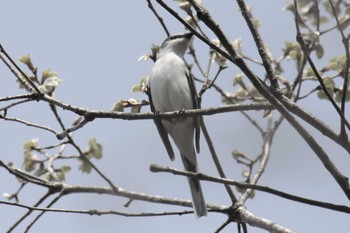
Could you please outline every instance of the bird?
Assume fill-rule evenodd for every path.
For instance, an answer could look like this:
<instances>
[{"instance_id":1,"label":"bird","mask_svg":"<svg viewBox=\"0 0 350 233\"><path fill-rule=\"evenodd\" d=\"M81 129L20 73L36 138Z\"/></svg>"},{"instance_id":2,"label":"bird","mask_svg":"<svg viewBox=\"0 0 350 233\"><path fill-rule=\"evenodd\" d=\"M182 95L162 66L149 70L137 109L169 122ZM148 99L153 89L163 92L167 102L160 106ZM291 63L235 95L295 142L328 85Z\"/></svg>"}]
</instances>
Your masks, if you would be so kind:
<instances>
[{"instance_id":1,"label":"bird","mask_svg":"<svg viewBox=\"0 0 350 233\"><path fill-rule=\"evenodd\" d=\"M180 111L191 109L199 109L200 106L193 79L188 65L184 59L184 56L193 38L193 33L189 32L190 33L176 34L169 37L161 44L156 60L148 76L148 89L147 93L149 98L150 106L152 112L157 113L161 112ZM169 134L179 151L185 170L191 172L198 173L196 150L198 154L200 149L199 142L201 116L189 117L177 117L179 118L163 119L155 117L154 122L168 154L172 162L175 158L175 154L169 139ZM207 210L200 182L196 179L188 178L192 199L195 214L198 218L207 215Z\"/></svg>"}]
</instances>

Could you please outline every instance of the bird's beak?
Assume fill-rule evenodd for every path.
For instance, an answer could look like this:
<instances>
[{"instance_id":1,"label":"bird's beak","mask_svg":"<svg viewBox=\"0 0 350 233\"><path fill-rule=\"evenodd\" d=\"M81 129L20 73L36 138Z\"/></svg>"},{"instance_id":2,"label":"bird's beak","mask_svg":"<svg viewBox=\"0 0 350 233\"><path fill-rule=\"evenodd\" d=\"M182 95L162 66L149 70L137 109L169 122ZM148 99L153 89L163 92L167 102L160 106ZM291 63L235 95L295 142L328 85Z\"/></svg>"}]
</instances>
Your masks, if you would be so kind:
<instances>
[{"instance_id":1,"label":"bird's beak","mask_svg":"<svg viewBox=\"0 0 350 233\"><path fill-rule=\"evenodd\" d=\"M184 38L191 39L194 34L191 32L183 34L183 36Z\"/></svg>"}]
</instances>

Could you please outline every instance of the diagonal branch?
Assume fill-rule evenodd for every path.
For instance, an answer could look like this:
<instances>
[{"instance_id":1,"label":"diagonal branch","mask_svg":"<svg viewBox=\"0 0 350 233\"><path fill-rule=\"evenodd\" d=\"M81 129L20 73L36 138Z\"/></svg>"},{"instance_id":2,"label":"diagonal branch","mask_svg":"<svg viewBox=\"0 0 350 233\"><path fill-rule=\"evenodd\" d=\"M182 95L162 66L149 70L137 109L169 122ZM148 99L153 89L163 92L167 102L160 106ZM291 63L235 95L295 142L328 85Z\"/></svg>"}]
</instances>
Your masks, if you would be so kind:
<instances>
[{"instance_id":1,"label":"diagonal branch","mask_svg":"<svg viewBox=\"0 0 350 233\"><path fill-rule=\"evenodd\" d=\"M218 25L214 21L210 15L208 11L194 1L192 0L188 2L197 10L197 14L201 16L200 18L216 35L219 39L226 50L231 57L230 61L234 60L234 64L236 64L265 98L278 110L299 134L309 146L322 162L324 166L337 182L349 200L350 198L350 186L348 178L342 174L331 160L327 154L310 133L306 130L302 126L290 113L284 104L280 99L284 98L282 94L273 90L270 90L248 67L241 58L238 57L237 54Z\"/></svg>"},{"instance_id":2,"label":"diagonal branch","mask_svg":"<svg viewBox=\"0 0 350 233\"><path fill-rule=\"evenodd\" d=\"M291 194L275 189L265 186L234 181L229 179L216 177L208 175L201 173L194 173L180 170L173 168L166 167L162 167L158 165L151 165L151 170L154 172L162 172L189 177L201 180L212 182L229 185L236 186L242 188L252 189L271 194L283 198L293 201L302 203L323 208L345 213L350 214L350 207L326 202L317 201L303 197Z\"/></svg>"},{"instance_id":3,"label":"diagonal branch","mask_svg":"<svg viewBox=\"0 0 350 233\"><path fill-rule=\"evenodd\" d=\"M39 89L30 79L19 67L7 53L1 44L0 45L0 58L17 78L19 82L25 86L26 88L32 92L35 92L38 96L42 95L41 91Z\"/></svg>"},{"instance_id":4,"label":"diagonal branch","mask_svg":"<svg viewBox=\"0 0 350 233\"><path fill-rule=\"evenodd\" d=\"M205 138L207 142L208 147L217 170L221 178L226 178L226 176L222 167L219 160L212 142L210 137L203 119L201 119L201 128ZM225 185L225 189L226 189L231 199L233 205L236 204L237 200L231 188L227 185Z\"/></svg>"},{"instance_id":5,"label":"diagonal branch","mask_svg":"<svg viewBox=\"0 0 350 233\"><path fill-rule=\"evenodd\" d=\"M266 49L258 30L254 24L253 21L252 17L246 6L245 2L242 0L237 0L237 2L240 8L242 14L250 30L254 40L257 47L257 49L263 62L264 67L270 80L272 87L273 88L277 90L278 88L279 90L279 85L274 71L271 65L271 61L266 51Z\"/></svg>"},{"instance_id":6,"label":"diagonal branch","mask_svg":"<svg viewBox=\"0 0 350 233\"><path fill-rule=\"evenodd\" d=\"M344 114L336 103L335 101L328 91L325 85L321 76L311 58L308 50L306 46L303 38L301 34L299 24L297 18L300 17L299 13L297 9L297 2L298 1L294 0L295 20L295 24L297 32L297 34L296 38L301 47L303 51L303 52L307 58L307 60L315 75L318 81L319 82L323 92L324 92L334 108L340 117L342 122L344 122L344 123L348 129L349 131L350 129L350 124L347 120Z\"/></svg>"},{"instance_id":7,"label":"diagonal branch","mask_svg":"<svg viewBox=\"0 0 350 233\"><path fill-rule=\"evenodd\" d=\"M341 111L345 114L345 106L347 92L349 79L350 58L349 44L350 36L349 37L345 37L344 33L335 10L333 2L329 0L329 5L330 3L335 18L337 23L337 26L342 38L342 42L344 46L346 58L346 61L344 69L344 73L343 92L341 102ZM347 138L347 135L344 127L344 123L342 119L341 130L341 135L342 135Z\"/></svg>"},{"instance_id":8,"label":"diagonal branch","mask_svg":"<svg viewBox=\"0 0 350 233\"><path fill-rule=\"evenodd\" d=\"M162 17L160 17L156 10L155 10L151 1L152 0L147 0L148 6L150 10L151 10L158 20L163 28L165 32L168 37L170 36L170 34L165 24L164 25L164 21Z\"/></svg>"}]
</instances>

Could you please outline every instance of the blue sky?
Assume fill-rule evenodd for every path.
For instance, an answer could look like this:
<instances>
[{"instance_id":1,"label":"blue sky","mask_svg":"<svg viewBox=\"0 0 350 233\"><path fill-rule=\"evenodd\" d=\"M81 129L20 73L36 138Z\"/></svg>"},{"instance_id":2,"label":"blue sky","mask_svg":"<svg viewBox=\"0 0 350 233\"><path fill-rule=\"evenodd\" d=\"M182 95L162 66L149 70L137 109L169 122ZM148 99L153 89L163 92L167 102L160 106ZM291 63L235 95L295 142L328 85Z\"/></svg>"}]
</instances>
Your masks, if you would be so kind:
<instances>
[{"instance_id":1,"label":"blue sky","mask_svg":"<svg viewBox=\"0 0 350 233\"><path fill-rule=\"evenodd\" d=\"M148 8L146 1L52 1L36 0L30 1L16 0L1 2L0 27L1 31L0 42L10 55L16 59L25 54L31 54L34 65L39 67L39 73L48 68L58 73L63 82L57 89L56 97L64 102L91 109L109 110L117 100L131 98L146 99L145 95L130 92L132 86L139 82L140 78L147 75L152 66L152 61L136 61L140 56L149 51L151 44L160 44L165 38L165 34L157 20ZM82 148L86 148L88 139L94 137L103 145L104 158L95 164L117 185L130 190L173 197L191 198L185 179L167 174L154 174L149 171L149 165L155 163L160 165L182 168L180 159L170 162L152 121L148 120L136 121L110 120L100 119L89 124L73 135ZM285 121L274 139L270 162L259 184L318 200L347 204L345 196L335 182L325 170L317 158L294 130ZM31 232L156 232L214 232L225 220L225 216L216 214L197 220L192 216L149 218L128 218L113 216L92 217L75 214L64 214L48 213L33 227ZM246 206L256 215L268 218L298 232L332 232L336 226L338 232L347 232L349 224L346 215L281 199L258 191L255 198L247 201ZM243 167L235 164L230 155L234 148L253 156L260 152L261 140L256 131L238 112L205 117L209 132L229 177L236 180L242 180L241 174ZM247 1L253 8L253 15L261 21L260 33L275 57L281 56L285 40L294 41L295 33L292 15L282 10L285 1ZM2 149L1 161L13 161L15 166L21 167L23 157L22 144L33 138L39 138L39 145L44 146L57 143L54 135L15 123L1 121L0 126L0 145ZM234 1L203 1L203 5L209 9L230 40L242 38L244 53L257 58L256 48ZM128 209L123 207L127 199L95 195L79 194L65 197L54 206L54 208L116 210L128 212L178 210L178 208L135 201ZM9 116L17 117L59 129L46 103L27 103L8 112ZM338 117L327 102L312 97L300 104L333 127L338 128ZM342 171L349 176L349 161L346 153L318 134L312 131ZM66 183L102 186L107 186L95 173L88 175L78 172L78 163L73 163ZM1 63L0 68L0 97L22 93L9 70ZM207 202L229 205L229 199L222 186L203 182L203 188ZM17 207L1 206L0 211L1 217L0 231L6 230L26 211ZM325 36L326 50L330 57L343 53L338 33ZM211 175L217 175L203 140L199 163L200 170ZM235 91L231 80L240 71L231 65L218 79L218 84L228 91ZM18 182L1 168L0 193L13 192L18 188ZM22 202L29 205L38 200L45 190L30 185L20 196ZM171 33L184 32L183 26L155 4L157 10L162 15ZM203 107L221 106L220 96L212 90L203 98ZM207 64L208 48L198 40L194 40L201 64ZM75 115L60 109L63 119L68 126L75 120ZM291 81L295 76L294 65L291 61L284 76ZM233 223L222 232L235 232L237 227ZM20 226L16 232L23 232L31 218ZM253 115L258 121L263 122L260 111ZM252 227L249 232L263 232Z\"/></svg>"}]
</instances>

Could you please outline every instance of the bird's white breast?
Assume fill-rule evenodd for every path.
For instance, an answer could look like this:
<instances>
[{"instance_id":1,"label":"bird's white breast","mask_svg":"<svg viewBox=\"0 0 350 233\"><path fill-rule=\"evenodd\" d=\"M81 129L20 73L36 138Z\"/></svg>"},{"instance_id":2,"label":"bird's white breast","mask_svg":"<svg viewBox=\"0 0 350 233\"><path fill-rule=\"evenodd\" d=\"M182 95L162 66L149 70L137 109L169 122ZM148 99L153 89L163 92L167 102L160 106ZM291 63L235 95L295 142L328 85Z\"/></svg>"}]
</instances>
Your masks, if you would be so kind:
<instances>
[{"instance_id":1,"label":"bird's white breast","mask_svg":"<svg viewBox=\"0 0 350 233\"><path fill-rule=\"evenodd\" d=\"M149 76L149 83L151 90L151 94L153 103L155 110L161 112L182 110L183 109L193 109L193 103L191 98L191 94L188 81L186 75L187 71L187 67L183 59L179 57L173 53L169 53L159 58L154 65Z\"/></svg>"}]
</instances>

